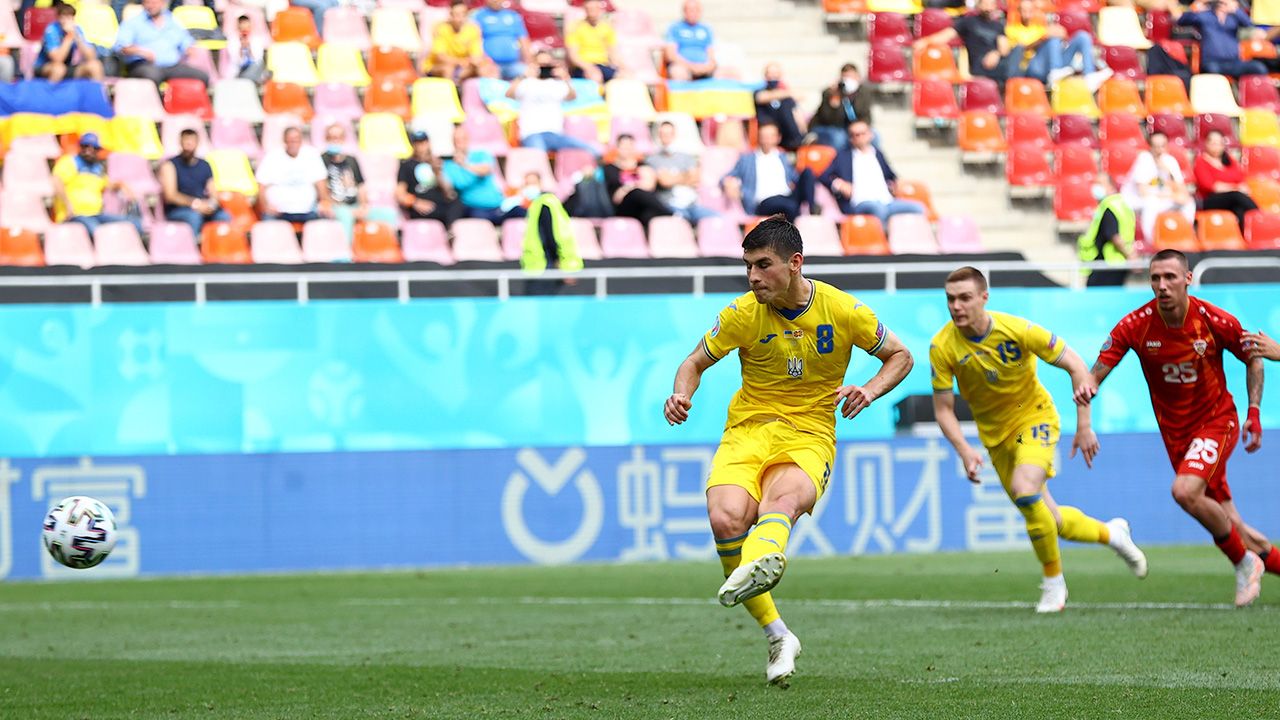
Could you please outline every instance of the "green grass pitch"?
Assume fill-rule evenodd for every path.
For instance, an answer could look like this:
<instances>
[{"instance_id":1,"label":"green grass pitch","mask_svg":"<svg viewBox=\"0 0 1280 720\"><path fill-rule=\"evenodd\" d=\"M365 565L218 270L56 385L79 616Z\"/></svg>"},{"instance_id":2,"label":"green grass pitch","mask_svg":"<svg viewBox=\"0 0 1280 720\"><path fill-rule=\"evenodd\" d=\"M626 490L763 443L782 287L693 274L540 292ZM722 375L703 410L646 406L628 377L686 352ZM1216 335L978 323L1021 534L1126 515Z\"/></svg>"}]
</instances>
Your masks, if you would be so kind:
<instances>
[{"instance_id":1,"label":"green grass pitch","mask_svg":"<svg viewBox=\"0 0 1280 720\"><path fill-rule=\"evenodd\" d=\"M782 614L804 644L796 675L787 691L763 685L766 643L744 609L723 609L711 600L720 580L716 562L463 570L0 585L0 717L8 720L164 718L744 718L1280 718L1280 583L1268 577L1257 606L1240 612L1230 607L1234 586L1231 568L1214 548L1155 548L1149 578L1140 582L1105 548L1068 549L1064 557L1071 598L1062 616L1037 617L1037 568L1031 553L794 559L777 595Z\"/></svg>"}]
</instances>

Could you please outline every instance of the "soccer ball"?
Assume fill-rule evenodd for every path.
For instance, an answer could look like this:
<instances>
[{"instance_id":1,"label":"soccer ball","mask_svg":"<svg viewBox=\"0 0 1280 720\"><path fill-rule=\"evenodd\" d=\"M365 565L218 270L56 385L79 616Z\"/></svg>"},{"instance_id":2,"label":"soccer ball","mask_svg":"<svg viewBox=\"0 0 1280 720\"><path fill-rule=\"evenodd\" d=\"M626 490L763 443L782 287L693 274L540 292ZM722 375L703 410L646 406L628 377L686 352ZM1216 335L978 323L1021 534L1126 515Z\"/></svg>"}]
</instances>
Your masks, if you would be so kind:
<instances>
[{"instance_id":1,"label":"soccer ball","mask_svg":"<svg viewBox=\"0 0 1280 720\"><path fill-rule=\"evenodd\" d=\"M117 536L115 519L109 508L99 500L84 496L72 496L63 500L50 510L44 521L42 537L46 549L56 561L68 567L78 569L92 568L105 560L115 546Z\"/></svg>"}]
</instances>

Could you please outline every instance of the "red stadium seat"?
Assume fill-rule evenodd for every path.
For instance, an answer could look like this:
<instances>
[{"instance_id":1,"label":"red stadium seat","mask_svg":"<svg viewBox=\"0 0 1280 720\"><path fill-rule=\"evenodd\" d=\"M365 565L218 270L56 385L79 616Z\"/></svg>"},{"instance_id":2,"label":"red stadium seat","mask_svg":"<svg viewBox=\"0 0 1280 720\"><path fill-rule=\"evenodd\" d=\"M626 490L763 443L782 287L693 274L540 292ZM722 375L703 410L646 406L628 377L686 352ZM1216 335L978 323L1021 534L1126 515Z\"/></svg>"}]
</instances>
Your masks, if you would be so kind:
<instances>
[{"instance_id":1,"label":"red stadium seat","mask_svg":"<svg viewBox=\"0 0 1280 720\"><path fill-rule=\"evenodd\" d=\"M1095 39L1096 38L1090 13L1078 7L1066 7L1060 6L1057 15L1057 21L1066 31L1068 39L1078 32L1084 32Z\"/></svg>"},{"instance_id":2,"label":"red stadium seat","mask_svg":"<svg viewBox=\"0 0 1280 720\"><path fill-rule=\"evenodd\" d=\"M1197 238L1202 249L1206 251L1223 250L1243 250L1247 248L1235 215L1229 211L1221 210L1210 210L1197 213L1196 218Z\"/></svg>"},{"instance_id":3,"label":"red stadium seat","mask_svg":"<svg viewBox=\"0 0 1280 720\"><path fill-rule=\"evenodd\" d=\"M887 255L891 252L884 229L877 217L868 215L853 215L845 218L841 224L840 233L840 241L846 255Z\"/></svg>"},{"instance_id":4,"label":"red stadium seat","mask_svg":"<svg viewBox=\"0 0 1280 720\"><path fill-rule=\"evenodd\" d=\"M1229 116L1216 114L1205 114L1196 116L1195 123L1196 143L1201 146L1209 132L1216 130L1222 133L1228 148L1240 148L1240 142L1236 134L1232 120Z\"/></svg>"},{"instance_id":5,"label":"red stadium seat","mask_svg":"<svg viewBox=\"0 0 1280 720\"><path fill-rule=\"evenodd\" d=\"M1107 66L1114 71L1116 77L1133 81L1145 80L1146 73L1142 66L1136 49L1125 46L1110 46L1102 48L1103 58Z\"/></svg>"},{"instance_id":6,"label":"red stadium seat","mask_svg":"<svg viewBox=\"0 0 1280 720\"><path fill-rule=\"evenodd\" d=\"M25 39L32 42L41 42L47 26L56 21L56 9L49 7L40 8L30 7L24 11L22 19L22 32Z\"/></svg>"},{"instance_id":7,"label":"red stadium seat","mask_svg":"<svg viewBox=\"0 0 1280 720\"><path fill-rule=\"evenodd\" d=\"M1185 118L1179 114L1162 113L1150 116L1149 123L1150 132L1159 132L1165 134L1171 147L1186 147L1191 144Z\"/></svg>"},{"instance_id":8,"label":"red stadium seat","mask_svg":"<svg viewBox=\"0 0 1280 720\"><path fill-rule=\"evenodd\" d=\"M1006 179L1012 191L1019 190L1018 194L1025 194L1026 190L1042 191L1052 186L1052 172L1043 152L1030 146L1019 146L1015 145L1010 147L1006 163ZM1041 191L1034 194L1043 194Z\"/></svg>"},{"instance_id":9,"label":"red stadium seat","mask_svg":"<svg viewBox=\"0 0 1280 720\"><path fill-rule=\"evenodd\" d=\"M1242 148L1242 165L1247 177L1265 177L1273 180L1280 181L1280 151L1275 148L1263 146L1255 146Z\"/></svg>"},{"instance_id":10,"label":"red stadium seat","mask_svg":"<svg viewBox=\"0 0 1280 720\"><path fill-rule=\"evenodd\" d=\"M1280 95L1270 77L1263 75L1247 75L1239 78L1238 82L1239 102L1242 108L1250 108L1263 109L1273 112L1280 112Z\"/></svg>"},{"instance_id":11,"label":"red stadium seat","mask_svg":"<svg viewBox=\"0 0 1280 720\"><path fill-rule=\"evenodd\" d=\"M1103 116L1100 123L1100 139L1102 148L1118 145L1129 145L1145 149L1149 145L1143 133L1142 120L1139 116L1127 113L1111 113Z\"/></svg>"},{"instance_id":12,"label":"red stadium seat","mask_svg":"<svg viewBox=\"0 0 1280 720\"><path fill-rule=\"evenodd\" d=\"M564 49L564 40L554 17L546 13L532 11L521 8L517 8L524 20L529 36L530 43L537 48L542 48L554 50Z\"/></svg>"},{"instance_id":13,"label":"red stadium seat","mask_svg":"<svg viewBox=\"0 0 1280 720\"><path fill-rule=\"evenodd\" d=\"M1097 175L1098 167L1093 150L1087 147L1079 145L1064 145L1056 148L1054 152L1054 162L1055 176L1060 179L1091 179Z\"/></svg>"},{"instance_id":14,"label":"red stadium seat","mask_svg":"<svg viewBox=\"0 0 1280 720\"><path fill-rule=\"evenodd\" d=\"M185 78L174 78L167 82L163 100L164 108L169 115L180 115L187 114L194 115L205 121L213 119L213 111L209 96L208 90L204 83L197 79Z\"/></svg>"},{"instance_id":15,"label":"red stadium seat","mask_svg":"<svg viewBox=\"0 0 1280 720\"><path fill-rule=\"evenodd\" d=\"M1053 145L1045 118L1036 114L1016 113L1009 113L1006 122L1006 133L1008 145L1012 147L1019 146L1030 147L1042 153L1049 151Z\"/></svg>"},{"instance_id":16,"label":"red stadium seat","mask_svg":"<svg viewBox=\"0 0 1280 720\"><path fill-rule=\"evenodd\" d=\"M1059 178L1054 190L1054 211L1056 219L1061 223L1077 226L1086 225L1090 222L1097 204L1092 194L1092 179L1077 177L1075 178Z\"/></svg>"},{"instance_id":17,"label":"red stadium seat","mask_svg":"<svg viewBox=\"0 0 1280 720\"><path fill-rule=\"evenodd\" d=\"M1055 141L1055 145L1080 145L1090 148L1096 148L1098 143L1094 133L1093 123L1088 117L1081 115L1064 114L1056 116L1052 122L1053 134Z\"/></svg>"},{"instance_id":18,"label":"red stadium seat","mask_svg":"<svg viewBox=\"0 0 1280 720\"><path fill-rule=\"evenodd\" d=\"M951 16L944 10L939 8L924 8L920 14L916 15L915 20L916 37L923 38L952 27L953 23ZM963 45L958 36L950 41L949 45L955 49Z\"/></svg>"},{"instance_id":19,"label":"red stadium seat","mask_svg":"<svg viewBox=\"0 0 1280 720\"><path fill-rule=\"evenodd\" d=\"M913 113L917 120L923 119L937 121L954 121L959 119L960 111L950 82L943 80L926 80L915 82L913 88Z\"/></svg>"},{"instance_id":20,"label":"red stadium seat","mask_svg":"<svg viewBox=\"0 0 1280 720\"><path fill-rule=\"evenodd\" d=\"M1122 144L1102 148L1102 171L1111 177L1118 180L1127 176L1141 150L1135 146Z\"/></svg>"},{"instance_id":21,"label":"red stadium seat","mask_svg":"<svg viewBox=\"0 0 1280 720\"><path fill-rule=\"evenodd\" d=\"M906 16L895 13L874 13L868 20L868 41L872 43L883 42L893 43L899 46L909 45L912 39Z\"/></svg>"},{"instance_id":22,"label":"red stadium seat","mask_svg":"<svg viewBox=\"0 0 1280 720\"><path fill-rule=\"evenodd\" d=\"M891 43L872 43L870 53L868 67L868 81L874 84L904 84L910 82L911 75L901 46Z\"/></svg>"},{"instance_id":23,"label":"red stadium seat","mask_svg":"<svg viewBox=\"0 0 1280 720\"><path fill-rule=\"evenodd\" d=\"M1170 39L1174 23L1172 16L1168 11L1146 12L1145 24L1146 36L1153 43L1159 43Z\"/></svg>"},{"instance_id":24,"label":"red stadium seat","mask_svg":"<svg viewBox=\"0 0 1280 720\"><path fill-rule=\"evenodd\" d=\"M1273 250L1280 249L1280 213L1254 211L1246 214L1244 235L1249 249L1260 250Z\"/></svg>"},{"instance_id":25,"label":"red stadium seat","mask_svg":"<svg viewBox=\"0 0 1280 720\"><path fill-rule=\"evenodd\" d=\"M1003 116L1005 111L1004 104L997 83L989 78L975 77L961 84L959 92L961 110L965 112L974 111L983 111L993 113L999 116Z\"/></svg>"},{"instance_id":26,"label":"red stadium seat","mask_svg":"<svg viewBox=\"0 0 1280 720\"><path fill-rule=\"evenodd\" d=\"M1008 113L1024 113L1035 114L1047 119L1053 115L1053 111L1043 85L1040 81L1033 78L1010 78L1006 84L1005 106Z\"/></svg>"}]
</instances>

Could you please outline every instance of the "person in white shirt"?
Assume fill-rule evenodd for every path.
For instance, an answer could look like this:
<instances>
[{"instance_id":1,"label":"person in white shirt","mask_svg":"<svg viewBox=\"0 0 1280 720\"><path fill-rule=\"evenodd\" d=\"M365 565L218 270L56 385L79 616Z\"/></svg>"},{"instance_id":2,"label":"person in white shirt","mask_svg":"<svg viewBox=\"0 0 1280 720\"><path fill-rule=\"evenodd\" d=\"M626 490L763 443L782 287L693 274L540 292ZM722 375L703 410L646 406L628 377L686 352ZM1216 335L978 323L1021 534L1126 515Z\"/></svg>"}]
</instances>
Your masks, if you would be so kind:
<instances>
[{"instance_id":1,"label":"person in white shirt","mask_svg":"<svg viewBox=\"0 0 1280 720\"><path fill-rule=\"evenodd\" d=\"M305 222L322 217L332 217L333 213L326 186L328 174L320 153L310 145L304 146L301 129L291 126L283 132L284 148L268 152L259 164L256 176L260 186L261 213L264 219L279 219L291 222Z\"/></svg>"},{"instance_id":2,"label":"person in white shirt","mask_svg":"<svg viewBox=\"0 0 1280 720\"><path fill-rule=\"evenodd\" d=\"M1176 158L1167 152L1168 140L1164 133L1156 132L1149 136L1150 150L1139 154L1121 188L1120 193L1126 202L1138 215L1143 235L1149 242L1154 240L1154 233L1157 217L1163 212L1179 210L1190 223L1194 221L1196 209L1194 198L1188 190L1182 173Z\"/></svg>"},{"instance_id":3,"label":"person in white shirt","mask_svg":"<svg viewBox=\"0 0 1280 720\"><path fill-rule=\"evenodd\" d=\"M575 100L576 96L567 69L547 51L540 51L534 57L534 63L527 68L527 77L513 80L505 95L519 102L518 125L522 146L536 148L549 152L570 148L583 149L599 157L600 149L592 144L565 134L563 102Z\"/></svg>"},{"instance_id":4,"label":"person in white shirt","mask_svg":"<svg viewBox=\"0 0 1280 720\"><path fill-rule=\"evenodd\" d=\"M843 215L875 215L887 230L889 218L898 214L922 214L926 210L920 202L895 198L893 193L896 187L897 176L881 151L873 146L873 132L867 122L855 121L848 126L850 147L840 151L820 179L836 199Z\"/></svg>"},{"instance_id":5,"label":"person in white shirt","mask_svg":"<svg viewBox=\"0 0 1280 720\"><path fill-rule=\"evenodd\" d=\"M258 84L263 82L266 73L265 56L265 43L263 37L252 35L250 16L242 15L237 20L237 33L228 38L224 55L233 65L238 78L249 79Z\"/></svg>"},{"instance_id":6,"label":"person in white shirt","mask_svg":"<svg viewBox=\"0 0 1280 720\"><path fill-rule=\"evenodd\" d=\"M818 211L814 198L814 176L809 168L799 173L779 148L781 136L777 125L765 124L759 126L757 136L759 148L758 152L742 154L734 168L721 182L726 197L732 202L740 202L743 209L748 215L769 216L780 213L792 222L800 214L802 205L807 206L812 214Z\"/></svg>"}]
</instances>

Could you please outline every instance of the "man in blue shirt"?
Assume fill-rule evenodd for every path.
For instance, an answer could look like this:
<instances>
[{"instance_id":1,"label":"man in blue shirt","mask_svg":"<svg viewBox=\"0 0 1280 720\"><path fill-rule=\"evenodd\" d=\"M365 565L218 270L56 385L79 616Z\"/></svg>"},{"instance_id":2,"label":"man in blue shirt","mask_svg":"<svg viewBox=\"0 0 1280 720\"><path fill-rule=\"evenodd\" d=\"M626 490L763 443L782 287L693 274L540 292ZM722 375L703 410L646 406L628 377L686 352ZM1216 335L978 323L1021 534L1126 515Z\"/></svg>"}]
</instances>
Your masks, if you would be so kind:
<instances>
[{"instance_id":1,"label":"man in blue shirt","mask_svg":"<svg viewBox=\"0 0 1280 720\"><path fill-rule=\"evenodd\" d=\"M101 81L104 76L102 63L98 59L94 46L88 42L75 20L76 10L75 6L59 3L56 9L56 20L45 28L39 53L34 64L35 75L56 83L67 77L84 78Z\"/></svg>"},{"instance_id":2,"label":"man in blue shirt","mask_svg":"<svg viewBox=\"0 0 1280 720\"><path fill-rule=\"evenodd\" d=\"M685 0L683 7L683 19L672 24L665 35L666 45L664 51L669 77L674 80L692 80L709 78L715 73L716 64L713 46L713 35L710 27L700 22L702 11L700 0Z\"/></svg>"},{"instance_id":3,"label":"man in blue shirt","mask_svg":"<svg viewBox=\"0 0 1280 720\"><path fill-rule=\"evenodd\" d=\"M495 178L496 161L493 155L486 150L469 148L469 134L463 125L455 127L453 138L454 150L452 158L444 162L443 171L446 178L453 186L469 218L481 218L499 224L510 215L502 210L504 195Z\"/></svg>"},{"instance_id":4,"label":"man in blue shirt","mask_svg":"<svg viewBox=\"0 0 1280 720\"><path fill-rule=\"evenodd\" d=\"M1200 35L1201 62L1200 71L1204 73L1220 74L1238 78L1243 75L1266 75L1268 70L1265 64L1257 60L1243 61L1239 52L1239 32L1241 28L1254 28L1251 19L1239 6L1237 0L1214 0L1206 4L1203 0L1197 0L1188 12L1183 13L1176 22L1180 26L1194 27ZM1265 39L1266 32L1255 27L1250 36L1254 39Z\"/></svg>"},{"instance_id":5,"label":"man in blue shirt","mask_svg":"<svg viewBox=\"0 0 1280 720\"><path fill-rule=\"evenodd\" d=\"M129 77L143 77L158 83L175 78L195 78L208 85L208 76L204 72L182 62L189 51L194 45L194 39L187 30L177 23L166 8L166 0L142 0L142 11L120 25L115 47L122 57Z\"/></svg>"},{"instance_id":6,"label":"man in blue shirt","mask_svg":"<svg viewBox=\"0 0 1280 720\"><path fill-rule=\"evenodd\" d=\"M522 16L516 11L503 8L505 0L487 0L486 7L481 8L472 15L472 19L481 29L483 50L485 55L496 64L503 80L511 80L523 76L530 54L529 35Z\"/></svg>"}]
</instances>

